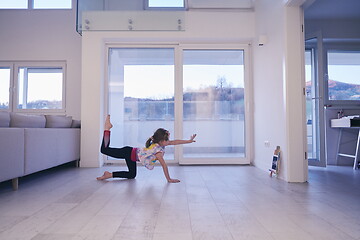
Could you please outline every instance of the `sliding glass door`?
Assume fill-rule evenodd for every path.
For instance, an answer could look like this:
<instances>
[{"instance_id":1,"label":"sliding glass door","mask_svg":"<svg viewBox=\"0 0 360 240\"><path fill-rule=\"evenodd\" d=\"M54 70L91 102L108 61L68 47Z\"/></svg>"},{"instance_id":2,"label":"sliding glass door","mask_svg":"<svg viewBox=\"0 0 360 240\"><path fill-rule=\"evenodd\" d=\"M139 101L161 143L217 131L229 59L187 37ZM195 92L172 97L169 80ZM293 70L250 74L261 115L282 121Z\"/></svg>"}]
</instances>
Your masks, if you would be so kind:
<instances>
[{"instance_id":1,"label":"sliding glass door","mask_svg":"<svg viewBox=\"0 0 360 240\"><path fill-rule=\"evenodd\" d=\"M307 155L309 166L319 166L326 167L325 150L325 137L324 114L324 100L322 96L323 90L323 84L322 77L324 76L323 69L321 64L322 60L322 47L318 45L320 44L317 37L306 39L305 44L306 47L305 52L305 69L306 111L307 141Z\"/></svg>"},{"instance_id":2,"label":"sliding glass door","mask_svg":"<svg viewBox=\"0 0 360 240\"><path fill-rule=\"evenodd\" d=\"M245 87L246 83L245 54L245 49L234 49L212 48L206 49L190 48L186 49L178 46L150 47L108 47L108 111L111 115L114 126L111 139L111 146L131 146L142 147L155 130L160 127L168 129L171 133L171 139L188 139L194 132L198 135L195 143L178 146L167 146L166 151L166 161L172 160L184 164L207 164L211 163L224 164L246 164L250 163L248 151L247 120L246 94Z\"/></svg>"},{"instance_id":3,"label":"sliding glass door","mask_svg":"<svg viewBox=\"0 0 360 240\"><path fill-rule=\"evenodd\" d=\"M183 134L186 138L193 132L198 134L198 144L184 145L181 163L235 163L246 156L245 145L245 96L244 85L245 81L244 68L244 50L200 49L183 49L183 56Z\"/></svg>"},{"instance_id":4,"label":"sliding glass door","mask_svg":"<svg viewBox=\"0 0 360 240\"><path fill-rule=\"evenodd\" d=\"M111 117L114 126L112 130L111 145L116 146L125 146L144 147L146 140L151 136L157 128L164 128L174 133L174 48L109 48L108 89L108 111ZM174 149L169 146L166 150L166 156L168 160L174 159Z\"/></svg>"}]
</instances>

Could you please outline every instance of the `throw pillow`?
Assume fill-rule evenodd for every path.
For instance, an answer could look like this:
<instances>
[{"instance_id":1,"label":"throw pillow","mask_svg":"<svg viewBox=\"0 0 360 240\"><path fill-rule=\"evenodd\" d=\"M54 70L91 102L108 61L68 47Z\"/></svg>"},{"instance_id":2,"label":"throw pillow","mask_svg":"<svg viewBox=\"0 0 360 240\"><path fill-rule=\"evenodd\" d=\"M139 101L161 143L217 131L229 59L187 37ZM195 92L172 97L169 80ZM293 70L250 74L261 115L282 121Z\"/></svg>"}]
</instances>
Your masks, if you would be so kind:
<instances>
[{"instance_id":1,"label":"throw pillow","mask_svg":"<svg viewBox=\"0 0 360 240\"><path fill-rule=\"evenodd\" d=\"M72 124L72 117L70 116L49 115L45 115L46 121L46 128L70 128Z\"/></svg>"},{"instance_id":2,"label":"throw pillow","mask_svg":"<svg viewBox=\"0 0 360 240\"><path fill-rule=\"evenodd\" d=\"M72 124L71 127L74 128L81 128L81 121L79 120L72 120Z\"/></svg>"},{"instance_id":3,"label":"throw pillow","mask_svg":"<svg viewBox=\"0 0 360 240\"><path fill-rule=\"evenodd\" d=\"M46 120L44 115L31 115L16 113L11 113L10 127L27 128L44 128Z\"/></svg>"}]
</instances>

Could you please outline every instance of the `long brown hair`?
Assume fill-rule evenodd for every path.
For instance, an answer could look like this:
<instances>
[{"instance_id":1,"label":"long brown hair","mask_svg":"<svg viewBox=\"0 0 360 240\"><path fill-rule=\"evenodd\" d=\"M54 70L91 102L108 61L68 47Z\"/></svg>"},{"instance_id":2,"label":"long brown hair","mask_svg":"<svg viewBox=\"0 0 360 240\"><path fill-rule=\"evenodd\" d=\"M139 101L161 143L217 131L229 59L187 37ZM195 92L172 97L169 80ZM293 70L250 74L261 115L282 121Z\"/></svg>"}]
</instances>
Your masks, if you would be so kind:
<instances>
[{"instance_id":1,"label":"long brown hair","mask_svg":"<svg viewBox=\"0 0 360 240\"><path fill-rule=\"evenodd\" d=\"M146 141L145 146L148 148L151 144L158 143L161 141L168 141L169 139L169 132L161 127L154 132L153 136L152 136Z\"/></svg>"}]
</instances>

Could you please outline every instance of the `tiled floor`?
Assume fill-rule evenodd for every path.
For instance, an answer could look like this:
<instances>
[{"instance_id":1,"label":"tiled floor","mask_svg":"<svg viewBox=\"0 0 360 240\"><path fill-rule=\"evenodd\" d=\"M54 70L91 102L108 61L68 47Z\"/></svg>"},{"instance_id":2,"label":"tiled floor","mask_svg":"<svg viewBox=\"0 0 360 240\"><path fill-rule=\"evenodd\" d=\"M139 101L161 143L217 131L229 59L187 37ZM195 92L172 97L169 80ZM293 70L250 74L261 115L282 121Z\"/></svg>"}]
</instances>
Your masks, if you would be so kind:
<instances>
[{"instance_id":1,"label":"tiled floor","mask_svg":"<svg viewBox=\"0 0 360 240\"><path fill-rule=\"evenodd\" d=\"M327 240L360 239L360 170L355 171L350 167L309 168L309 183L299 184L290 184L275 178L269 178L268 173L249 166L170 166L171 176L181 179L181 184L167 184L163 176L161 167L157 167L151 172L142 167L138 167L138 177L134 180L95 181L95 177L101 174L103 170L121 169L123 166L101 168L63 168L44 172L21 179L18 191L12 191L10 182L0 183L0 239L8 240L15 239L53 240L114 239L139 240L143 239L164 240L210 239L223 240L231 239L286 240Z\"/></svg>"}]
</instances>

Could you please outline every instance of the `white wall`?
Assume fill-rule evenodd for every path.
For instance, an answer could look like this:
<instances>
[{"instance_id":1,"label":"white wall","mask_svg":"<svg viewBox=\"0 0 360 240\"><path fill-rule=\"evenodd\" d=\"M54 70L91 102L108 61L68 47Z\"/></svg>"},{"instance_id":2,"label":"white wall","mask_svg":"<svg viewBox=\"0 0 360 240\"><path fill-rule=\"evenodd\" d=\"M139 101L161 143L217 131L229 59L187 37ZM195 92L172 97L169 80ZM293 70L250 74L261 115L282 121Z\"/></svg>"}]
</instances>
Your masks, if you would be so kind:
<instances>
[{"instance_id":1,"label":"white wall","mask_svg":"<svg viewBox=\"0 0 360 240\"><path fill-rule=\"evenodd\" d=\"M125 31L111 32L103 31L99 32L93 31L83 32L82 43L82 97L81 101L82 121L81 166L90 167L96 167L102 165L102 157L98 150L101 142L104 116L104 99L105 57L105 43L129 43L134 42L147 44L158 43L250 43L254 35L254 12L211 11L207 12L203 11L195 12L190 11L186 13L186 30L178 32L170 31Z\"/></svg>"},{"instance_id":2,"label":"white wall","mask_svg":"<svg viewBox=\"0 0 360 240\"><path fill-rule=\"evenodd\" d=\"M267 43L262 46L258 46L256 40L253 48L254 60L253 68L254 88L254 122L254 165L266 171L271 167L272 154L278 144L281 148L282 152L286 151L285 120L285 110L283 102L284 97L283 74L284 19L283 4L279 1L272 1L267 3L263 1L256 1L255 9L256 21L256 38L262 35L267 36ZM286 164L283 164L281 170L281 177L285 176ZM265 141L269 141L270 145L269 147L264 146ZM281 160L286 161L284 155ZM270 59L273 62L269 63Z\"/></svg>"},{"instance_id":3,"label":"white wall","mask_svg":"<svg viewBox=\"0 0 360 240\"><path fill-rule=\"evenodd\" d=\"M300 81L301 75L301 60L299 48L301 36L297 27L300 21L298 8L285 8L282 0L271 1L260 0L256 2L256 12L214 11L186 11L186 30L179 32L148 31L144 32L84 32L82 37L75 32L76 15L75 10L0 10L0 60L7 61L37 60L41 61L54 60L65 60L67 64L67 87L66 92L67 114L79 119L81 110L82 129L81 160L81 166L97 167L102 165L101 156L99 152L104 114L105 43L110 42L114 43L129 42L156 43L160 42L175 43L256 43L256 37L263 34L268 37L268 42L264 47L253 46L253 67L254 101L254 164L265 171L271 166L271 156L276 145L281 145L283 152L283 163L281 177L288 181L302 181L306 179L303 166L302 158L301 111ZM264 141L270 141L270 147L264 147Z\"/></svg>"},{"instance_id":4,"label":"white wall","mask_svg":"<svg viewBox=\"0 0 360 240\"><path fill-rule=\"evenodd\" d=\"M303 56L304 51L301 29L301 11L299 7L285 7L282 0L271 1L257 0L255 4L256 36L265 35L269 41L262 47L254 45L254 74L254 155L254 165L266 171L270 168L271 161L273 152L278 144L281 148L282 152L281 159L280 177L291 182L303 182L307 180L307 163L304 158L305 152L304 130L305 126L302 91L303 79ZM265 141L270 143L270 146L265 145Z\"/></svg>"},{"instance_id":5,"label":"white wall","mask_svg":"<svg viewBox=\"0 0 360 240\"><path fill-rule=\"evenodd\" d=\"M0 61L59 61L57 60L66 61L67 65L66 88L66 106L67 110L66 114L72 116L76 119L80 119L80 105L81 61L81 37L76 31L76 5L74 0L74 10L0 10Z\"/></svg>"},{"instance_id":6,"label":"white wall","mask_svg":"<svg viewBox=\"0 0 360 240\"><path fill-rule=\"evenodd\" d=\"M104 115L104 98L103 93L105 61L104 57L105 43L137 42L148 43L164 42L183 43L245 43L256 42L255 37L263 34L268 36L268 43L263 47L253 46L254 74L253 78L254 90L254 112L255 120L254 129L255 133L254 144L254 164L267 172L271 164L272 154L276 145L281 145L283 152L282 178L288 181L303 182L307 180L307 166L304 158L305 134L305 123L303 106L304 102L302 91L304 66L302 57L304 52L301 28L301 12L299 7L284 7L282 0L270 1L258 0L256 6L256 13L243 12L199 11L186 13L186 30L181 32L137 32L133 31L111 32L83 32L83 51L82 66L83 82L88 84L82 88L82 140L82 166L98 166L102 164L101 157L98 150L102 135L102 127ZM264 141L269 141L271 146L267 149L264 145Z\"/></svg>"}]
</instances>

